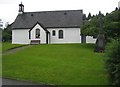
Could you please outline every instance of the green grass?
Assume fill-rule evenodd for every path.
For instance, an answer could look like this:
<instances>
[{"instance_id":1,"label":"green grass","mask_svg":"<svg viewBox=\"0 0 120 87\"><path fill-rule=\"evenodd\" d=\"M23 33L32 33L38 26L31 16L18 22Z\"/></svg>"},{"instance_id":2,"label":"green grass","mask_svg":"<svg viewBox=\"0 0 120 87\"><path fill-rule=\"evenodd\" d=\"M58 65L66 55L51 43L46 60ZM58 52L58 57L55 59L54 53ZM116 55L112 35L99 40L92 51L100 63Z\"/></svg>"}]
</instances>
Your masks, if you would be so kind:
<instances>
[{"instance_id":1,"label":"green grass","mask_svg":"<svg viewBox=\"0 0 120 87\"><path fill-rule=\"evenodd\" d=\"M0 77L2 77L2 53L1 55L2 51L2 43L0 41Z\"/></svg>"},{"instance_id":2,"label":"green grass","mask_svg":"<svg viewBox=\"0 0 120 87\"><path fill-rule=\"evenodd\" d=\"M12 44L9 42L3 42L2 45L2 52L4 52L12 48L18 47L19 46L23 46L20 44Z\"/></svg>"},{"instance_id":3,"label":"green grass","mask_svg":"<svg viewBox=\"0 0 120 87\"><path fill-rule=\"evenodd\" d=\"M30 47L18 52L15 52L15 54L3 55L3 77L21 80L26 80L38 83L42 82L43 83L49 84L64 85L106 85L108 84L107 73L105 67L105 63L106 59L104 56L104 54L99 53L95 53L93 52L93 48L94 46L90 44L64 44L62 45L37 45Z\"/></svg>"},{"instance_id":4,"label":"green grass","mask_svg":"<svg viewBox=\"0 0 120 87\"><path fill-rule=\"evenodd\" d=\"M2 42L0 42L0 54L2 51Z\"/></svg>"}]
</instances>

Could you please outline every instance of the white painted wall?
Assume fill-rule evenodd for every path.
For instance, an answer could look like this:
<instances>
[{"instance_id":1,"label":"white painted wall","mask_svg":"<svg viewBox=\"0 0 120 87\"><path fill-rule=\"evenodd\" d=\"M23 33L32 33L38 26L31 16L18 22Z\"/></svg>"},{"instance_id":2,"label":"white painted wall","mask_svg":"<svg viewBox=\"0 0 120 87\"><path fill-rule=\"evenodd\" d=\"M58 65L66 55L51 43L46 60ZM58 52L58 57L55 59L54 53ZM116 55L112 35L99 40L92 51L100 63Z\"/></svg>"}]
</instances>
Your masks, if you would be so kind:
<instances>
[{"instance_id":1,"label":"white painted wall","mask_svg":"<svg viewBox=\"0 0 120 87\"><path fill-rule=\"evenodd\" d=\"M118 3L118 8L120 8L120 0Z\"/></svg>"},{"instance_id":2,"label":"white painted wall","mask_svg":"<svg viewBox=\"0 0 120 87\"><path fill-rule=\"evenodd\" d=\"M51 28L47 30L50 32L50 43L52 44L56 43L54 44L58 43L56 44L63 43L81 43L80 29L81 28L55 28L51 29ZM58 32L59 30L63 30L63 39L59 39L58 36ZM56 31L56 35L54 36L52 36L52 31L55 30Z\"/></svg>"},{"instance_id":3,"label":"white painted wall","mask_svg":"<svg viewBox=\"0 0 120 87\"><path fill-rule=\"evenodd\" d=\"M96 38L93 38L93 36L86 36L86 43L96 43Z\"/></svg>"},{"instance_id":4,"label":"white painted wall","mask_svg":"<svg viewBox=\"0 0 120 87\"><path fill-rule=\"evenodd\" d=\"M16 30L12 30L12 44L30 44L29 35L28 31L29 33L29 29L18 29Z\"/></svg>"},{"instance_id":5,"label":"white painted wall","mask_svg":"<svg viewBox=\"0 0 120 87\"><path fill-rule=\"evenodd\" d=\"M31 30L31 40L40 40L40 43L42 44L46 44L46 32L39 24L35 24L37 25ZM35 32L37 28L40 29L40 39L38 37L37 39L35 35L37 34L35 33L37 32Z\"/></svg>"},{"instance_id":6,"label":"white painted wall","mask_svg":"<svg viewBox=\"0 0 120 87\"><path fill-rule=\"evenodd\" d=\"M53 29L49 28L48 30L50 33L49 42L50 44L54 44L69 43L81 43L80 28L51 28ZM41 44L46 44L46 32L39 24L35 24L37 25L31 30L31 38L30 40L29 37L29 30L31 29L22 29L12 30L12 44L30 44L30 42L31 40L40 40L41 42ZM96 41L97 40L92 37L94 36L86 36L86 43L95 43ZM40 30L40 39L36 38L38 39L36 39L35 35L35 31L38 27ZM59 39L58 32L59 30L63 30L63 39ZM55 30L56 34L55 36L52 36L52 31Z\"/></svg>"}]
</instances>

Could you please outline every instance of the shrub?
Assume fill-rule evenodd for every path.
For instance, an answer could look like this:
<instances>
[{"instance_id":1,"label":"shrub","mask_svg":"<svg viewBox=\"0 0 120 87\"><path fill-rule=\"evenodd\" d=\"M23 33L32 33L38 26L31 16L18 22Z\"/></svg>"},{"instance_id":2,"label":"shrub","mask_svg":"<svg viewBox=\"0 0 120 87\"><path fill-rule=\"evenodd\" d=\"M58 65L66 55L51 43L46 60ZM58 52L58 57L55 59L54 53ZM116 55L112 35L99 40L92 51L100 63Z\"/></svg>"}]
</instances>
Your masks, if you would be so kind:
<instances>
[{"instance_id":1,"label":"shrub","mask_svg":"<svg viewBox=\"0 0 120 87\"><path fill-rule=\"evenodd\" d=\"M120 85L120 40L113 40L107 45L106 49L106 53L109 58L107 62L107 66L110 77L110 81L111 85Z\"/></svg>"}]
</instances>

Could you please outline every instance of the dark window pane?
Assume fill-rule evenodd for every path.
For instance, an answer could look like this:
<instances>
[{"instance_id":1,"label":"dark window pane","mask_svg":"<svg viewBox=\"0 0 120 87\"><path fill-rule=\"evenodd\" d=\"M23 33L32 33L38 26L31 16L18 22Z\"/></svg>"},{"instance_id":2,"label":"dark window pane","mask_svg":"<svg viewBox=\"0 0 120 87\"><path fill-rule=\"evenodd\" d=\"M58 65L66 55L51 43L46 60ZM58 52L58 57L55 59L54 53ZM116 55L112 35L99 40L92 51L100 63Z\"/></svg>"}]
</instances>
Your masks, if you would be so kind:
<instances>
[{"instance_id":1,"label":"dark window pane","mask_svg":"<svg viewBox=\"0 0 120 87\"><path fill-rule=\"evenodd\" d=\"M55 30L52 31L52 36L55 36Z\"/></svg>"},{"instance_id":2,"label":"dark window pane","mask_svg":"<svg viewBox=\"0 0 120 87\"><path fill-rule=\"evenodd\" d=\"M63 39L63 30L59 30L59 39Z\"/></svg>"}]
</instances>

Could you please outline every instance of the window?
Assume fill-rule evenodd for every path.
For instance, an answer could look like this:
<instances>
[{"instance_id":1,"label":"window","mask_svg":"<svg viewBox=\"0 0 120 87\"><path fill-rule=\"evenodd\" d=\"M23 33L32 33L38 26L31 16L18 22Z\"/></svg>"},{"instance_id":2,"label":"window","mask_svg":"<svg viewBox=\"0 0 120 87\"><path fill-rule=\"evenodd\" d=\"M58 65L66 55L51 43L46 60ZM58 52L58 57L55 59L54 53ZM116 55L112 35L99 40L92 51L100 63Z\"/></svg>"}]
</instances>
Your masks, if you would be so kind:
<instances>
[{"instance_id":1,"label":"window","mask_svg":"<svg viewBox=\"0 0 120 87\"><path fill-rule=\"evenodd\" d=\"M36 29L36 38L40 38L40 29Z\"/></svg>"},{"instance_id":2,"label":"window","mask_svg":"<svg viewBox=\"0 0 120 87\"><path fill-rule=\"evenodd\" d=\"M63 30L59 30L59 39L63 39Z\"/></svg>"},{"instance_id":3,"label":"window","mask_svg":"<svg viewBox=\"0 0 120 87\"><path fill-rule=\"evenodd\" d=\"M52 31L52 36L55 36L56 32L55 34L55 30Z\"/></svg>"}]
</instances>

